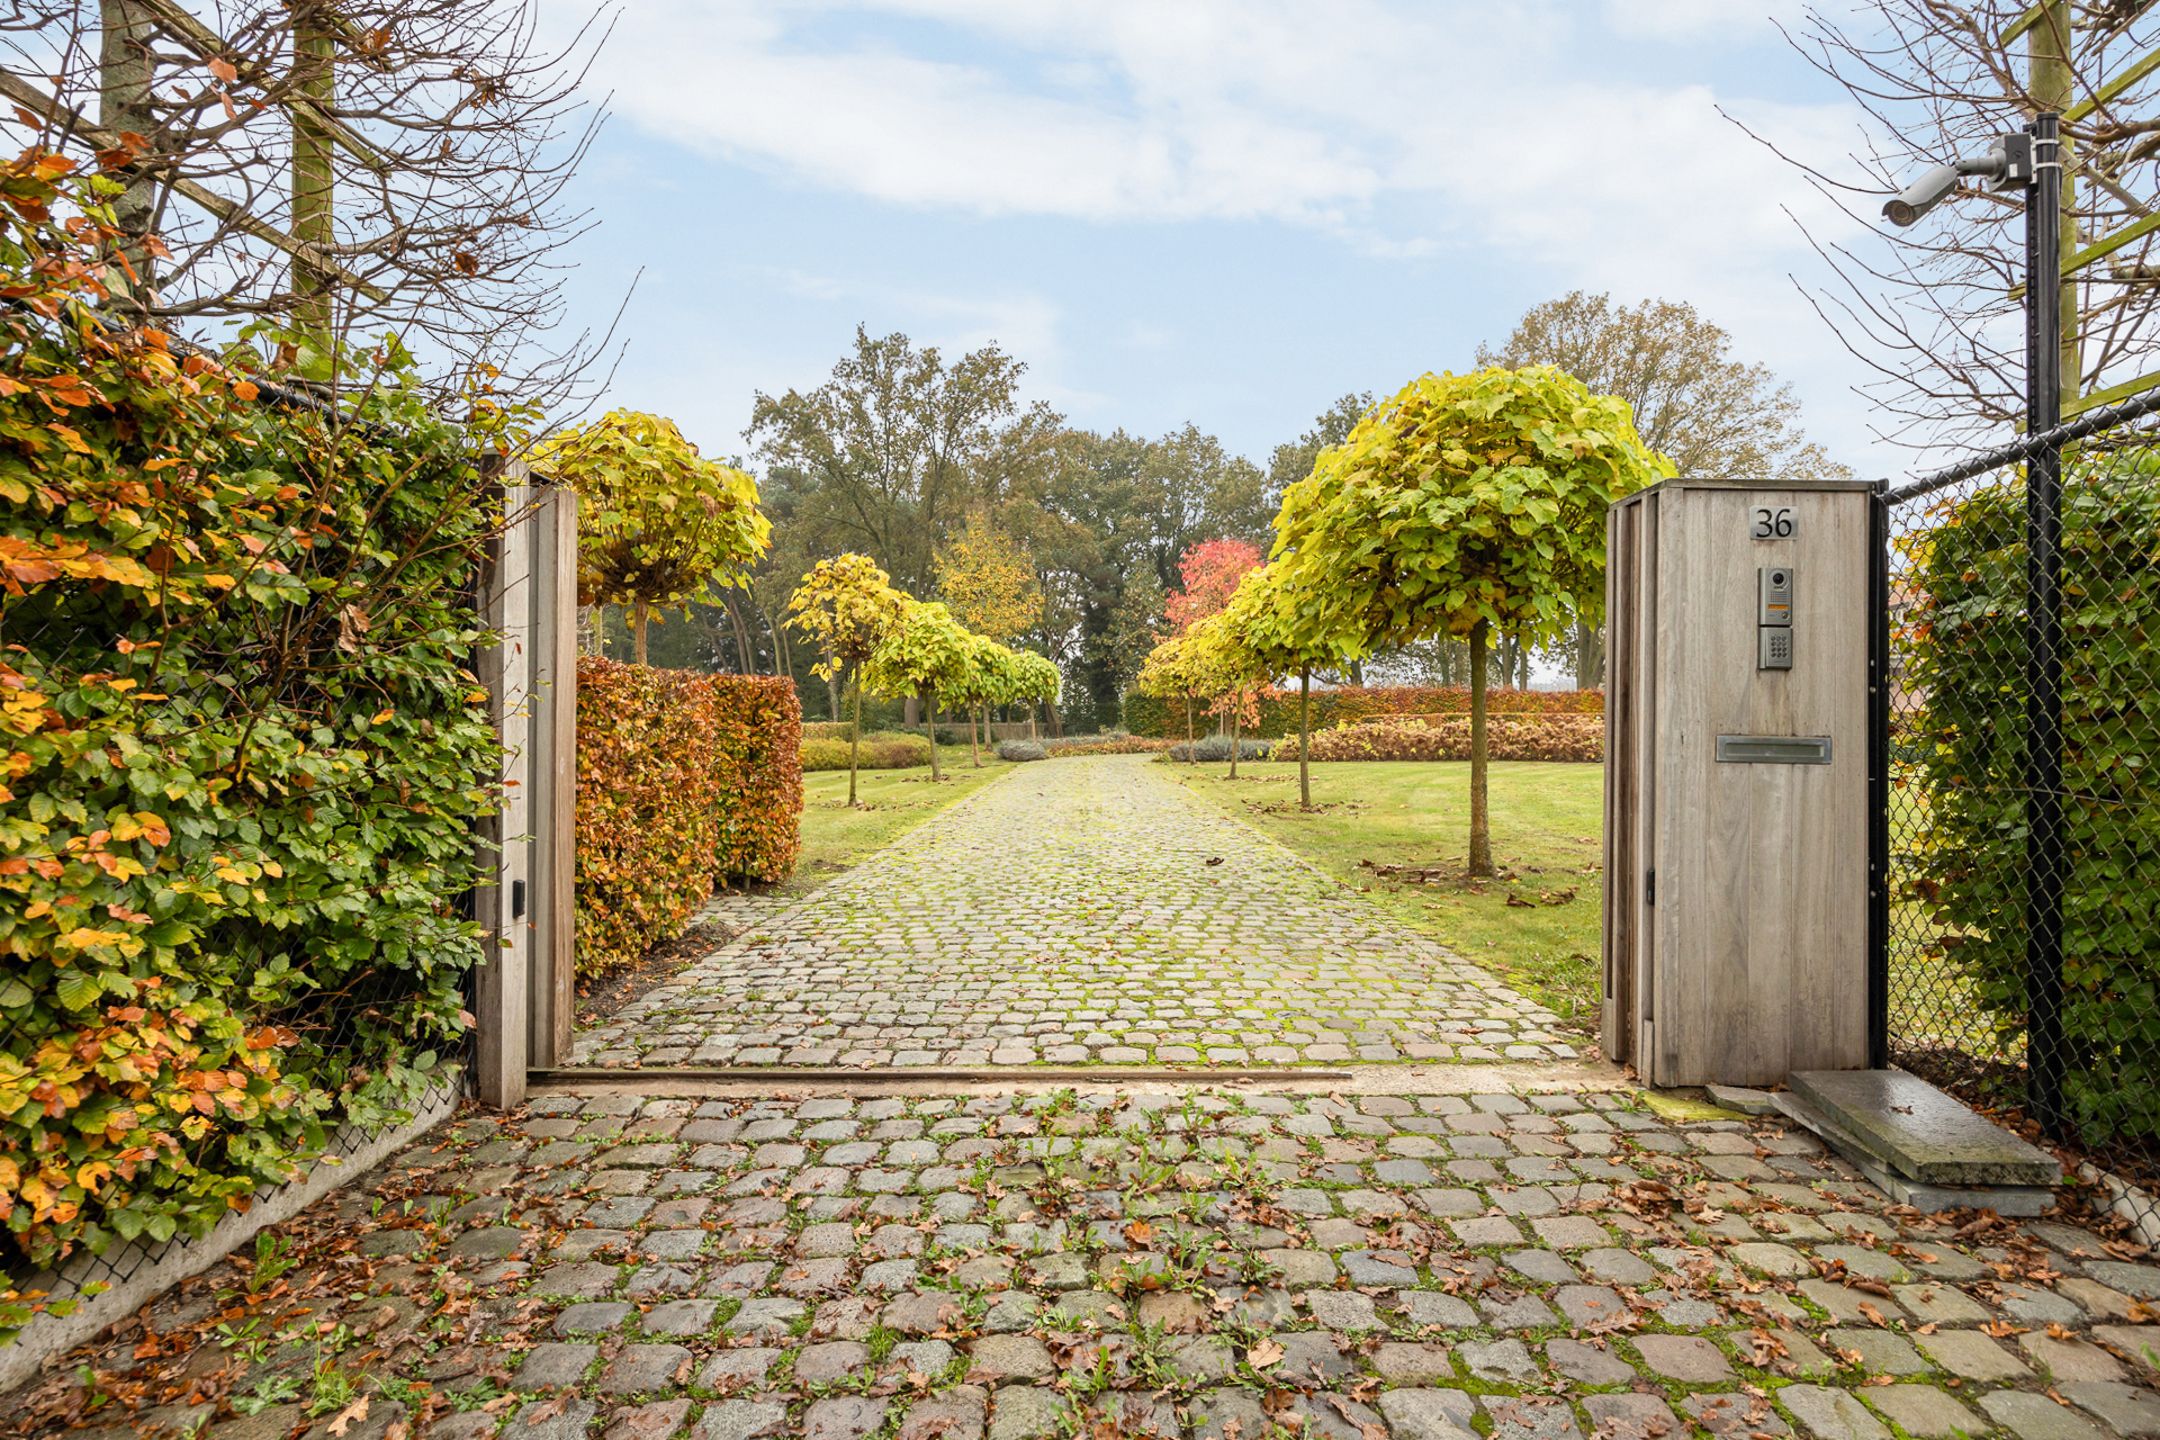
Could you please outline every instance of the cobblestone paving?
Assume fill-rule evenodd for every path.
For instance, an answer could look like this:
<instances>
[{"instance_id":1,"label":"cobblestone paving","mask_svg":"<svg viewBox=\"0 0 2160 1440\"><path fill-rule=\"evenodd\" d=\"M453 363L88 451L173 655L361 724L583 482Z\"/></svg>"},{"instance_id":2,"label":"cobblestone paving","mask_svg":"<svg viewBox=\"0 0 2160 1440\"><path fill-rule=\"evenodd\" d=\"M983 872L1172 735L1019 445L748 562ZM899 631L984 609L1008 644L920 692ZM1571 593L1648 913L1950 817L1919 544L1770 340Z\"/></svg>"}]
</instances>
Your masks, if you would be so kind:
<instances>
[{"instance_id":1,"label":"cobblestone paving","mask_svg":"<svg viewBox=\"0 0 2160 1440\"><path fill-rule=\"evenodd\" d=\"M223 1440L529 1437L533 1440L741 1440L780 1435L1013 1440L1053 1435L1438 1440L1680 1436L2012 1436L2059 1440L2160 1434L2160 1267L2143 1251L2059 1218L2033 1222L1896 1210L1812 1141L1768 1121L1664 1122L1628 1092L1302 1097L1257 1092L1085 1090L1014 1096L720 1100L550 1095L519 1117L466 1116L290 1226L260 1253L293 1268L230 1263L167 1297L3 1412L34 1436L76 1418L99 1440L190 1431Z\"/></svg>"},{"instance_id":2,"label":"cobblestone paving","mask_svg":"<svg viewBox=\"0 0 2160 1440\"><path fill-rule=\"evenodd\" d=\"M1576 1055L1552 1015L1428 939L1407 930L1270 839L1225 817L1162 775L1145 756L1050 761L1016 770L578 1037L574 1064L613 1067L686 1065L951 1066L1108 1063L1229 1065L1569 1058Z\"/></svg>"}]
</instances>

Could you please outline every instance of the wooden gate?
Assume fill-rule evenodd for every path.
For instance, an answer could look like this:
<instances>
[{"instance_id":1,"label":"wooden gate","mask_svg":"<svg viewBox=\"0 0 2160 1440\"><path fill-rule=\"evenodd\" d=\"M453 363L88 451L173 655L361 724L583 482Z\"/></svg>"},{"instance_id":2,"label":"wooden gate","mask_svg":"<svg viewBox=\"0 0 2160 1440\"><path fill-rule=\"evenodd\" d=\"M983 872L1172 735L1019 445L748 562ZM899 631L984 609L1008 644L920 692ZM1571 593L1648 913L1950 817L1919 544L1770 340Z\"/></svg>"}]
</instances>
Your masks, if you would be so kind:
<instances>
[{"instance_id":1,"label":"wooden gate","mask_svg":"<svg viewBox=\"0 0 2160 1440\"><path fill-rule=\"evenodd\" d=\"M505 476L506 525L494 545L485 597L485 618L501 641L480 656L479 678L489 693L491 717L504 738L503 805L480 839L494 854L495 882L477 893L477 917L489 939L489 954L476 979L475 1087L482 1102L507 1108L523 1102L529 1069L557 1066L568 1054L573 1008L572 968L576 720L576 496L566 488L542 484L518 466Z\"/></svg>"}]
</instances>

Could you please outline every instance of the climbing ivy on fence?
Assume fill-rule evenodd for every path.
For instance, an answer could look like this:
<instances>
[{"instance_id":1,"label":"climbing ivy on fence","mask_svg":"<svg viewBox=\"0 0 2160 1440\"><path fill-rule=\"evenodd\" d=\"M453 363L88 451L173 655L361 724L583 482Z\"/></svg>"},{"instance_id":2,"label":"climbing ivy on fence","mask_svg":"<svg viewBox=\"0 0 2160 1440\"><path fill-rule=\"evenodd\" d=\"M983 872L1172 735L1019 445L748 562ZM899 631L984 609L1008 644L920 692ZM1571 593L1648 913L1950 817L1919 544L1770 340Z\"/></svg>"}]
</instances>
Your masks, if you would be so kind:
<instances>
[{"instance_id":1,"label":"climbing ivy on fence","mask_svg":"<svg viewBox=\"0 0 2160 1440\"><path fill-rule=\"evenodd\" d=\"M482 464L492 407L462 430L435 419L401 350L354 357L365 395L324 414L262 404L255 381L150 331L101 324L106 181L68 193L67 161L32 153L0 167L0 274L15 305L0 312L0 1214L20 1256L42 1265L119 1240L197 1234L317 1153L341 1122L373 1125L407 1110L469 1027L462 986L482 947L460 899L478 879L472 825L492 807L500 753L468 660L483 639L471 599L495 509ZM0 1333L27 1322L36 1304L0 1295ZM77 206L65 230L47 217Z\"/></svg>"},{"instance_id":2,"label":"climbing ivy on fence","mask_svg":"<svg viewBox=\"0 0 2160 1440\"><path fill-rule=\"evenodd\" d=\"M798 851L802 796L799 703L787 677L720 676L628 665L588 656L579 658L576 848L576 969L593 976L633 963L652 945L676 936L719 881L736 878L776 881L791 873Z\"/></svg>"},{"instance_id":3,"label":"climbing ivy on fence","mask_svg":"<svg viewBox=\"0 0 2160 1440\"><path fill-rule=\"evenodd\" d=\"M2160 465L2152 455L2122 452L2075 465L2066 480L2063 513L2063 810L2067 860L2064 894L2066 1101L2069 1119L2089 1144L2160 1139L2160 890L2151 881L2160 871L2160 616ZM2023 489L2006 483L1944 506L1910 541L1914 603L1900 625L1912 703L1900 752L1912 760L1928 823L1913 845L1911 892L1932 918L1935 955L1963 976L2013 1052L2024 1033L2026 1009L2023 909L2027 876L2026 827Z\"/></svg>"}]
</instances>

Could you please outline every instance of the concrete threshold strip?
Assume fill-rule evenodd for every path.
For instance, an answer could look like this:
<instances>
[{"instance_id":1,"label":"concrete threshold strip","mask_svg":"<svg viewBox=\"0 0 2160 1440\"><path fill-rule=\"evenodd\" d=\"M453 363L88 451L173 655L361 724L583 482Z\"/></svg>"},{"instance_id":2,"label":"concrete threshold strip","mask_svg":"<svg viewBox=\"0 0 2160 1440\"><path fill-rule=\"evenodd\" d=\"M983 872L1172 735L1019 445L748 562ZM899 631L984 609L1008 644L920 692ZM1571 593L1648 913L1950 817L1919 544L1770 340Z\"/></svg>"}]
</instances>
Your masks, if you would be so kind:
<instances>
[{"instance_id":1,"label":"concrete threshold strip","mask_svg":"<svg viewBox=\"0 0 2160 1440\"><path fill-rule=\"evenodd\" d=\"M530 1073L530 1093L633 1093L680 1096L769 1093L778 1088L794 1093L1033 1093L1068 1087L1152 1090L1227 1087L1310 1094L1455 1094L1613 1091L1637 1088L1617 1067L1598 1064L1511 1063L1503 1065L1324 1065L1241 1067L1111 1065L867 1068L791 1066L754 1066L536 1069Z\"/></svg>"}]
</instances>

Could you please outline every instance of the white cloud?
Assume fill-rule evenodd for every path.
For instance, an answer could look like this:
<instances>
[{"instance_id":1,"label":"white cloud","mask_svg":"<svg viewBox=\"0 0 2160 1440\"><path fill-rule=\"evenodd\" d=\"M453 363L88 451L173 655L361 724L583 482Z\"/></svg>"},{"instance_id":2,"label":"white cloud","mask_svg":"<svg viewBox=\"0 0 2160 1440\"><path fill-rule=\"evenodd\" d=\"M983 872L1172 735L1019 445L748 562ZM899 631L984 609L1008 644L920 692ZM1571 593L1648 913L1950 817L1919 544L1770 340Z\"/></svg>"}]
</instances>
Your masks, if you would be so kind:
<instances>
[{"instance_id":1,"label":"white cloud","mask_svg":"<svg viewBox=\"0 0 2160 1440\"><path fill-rule=\"evenodd\" d=\"M1448 238L1584 252L1598 245L1728 253L1795 242L1777 202L1815 205L1799 178L1719 117L1711 90L1582 77L1553 59L1572 34L1573 9L1547 4L1437 11L1428 7L1261 5L1229 0L1053 6L962 0L869 0L855 6L641 0L626 14L602 62L616 73L616 108L644 130L811 184L913 206L996 216L1050 216L1102 222L1273 219L1328 229L1373 255L1421 256ZM1846 120L1841 108L1785 107L1768 118L1812 143ZM1628 0L1635 22L1665 28L1696 24L1686 0ZM1415 231L1370 224L1377 204L1424 208Z\"/></svg>"},{"instance_id":2,"label":"white cloud","mask_svg":"<svg viewBox=\"0 0 2160 1440\"><path fill-rule=\"evenodd\" d=\"M1745 349L1790 372L1840 370L1834 346L1784 278L1807 254L1793 219L1826 220L1827 206L1794 171L1718 114L1722 103L1797 154L1843 155L1857 119L1844 104L1759 103L1602 64L1599 49L1616 38L1753 45L1795 0L1528 0L1504 5L1264 0L1102 0L1084 5L1031 0L634 0L599 65L621 116L651 134L803 184L933 211L1115 223L1260 220L1312 228L1364 255L1444 270L1450 256L1513 255L1553 293L1577 286L1687 298L1733 330ZM1057 314L1037 297L936 305L917 295L912 308L957 335L990 336L1055 373Z\"/></svg>"},{"instance_id":3,"label":"white cloud","mask_svg":"<svg viewBox=\"0 0 2160 1440\"><path fill-rule=\"evenodd\" d=\"M1655 40L1686 42L1740 38L1775 39L1774 22L1791 23L1804 13L1806 0L1605 0L1603 12L1606 23L1617 32Z\"/></svg>"}]
</instances>

